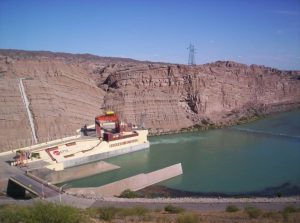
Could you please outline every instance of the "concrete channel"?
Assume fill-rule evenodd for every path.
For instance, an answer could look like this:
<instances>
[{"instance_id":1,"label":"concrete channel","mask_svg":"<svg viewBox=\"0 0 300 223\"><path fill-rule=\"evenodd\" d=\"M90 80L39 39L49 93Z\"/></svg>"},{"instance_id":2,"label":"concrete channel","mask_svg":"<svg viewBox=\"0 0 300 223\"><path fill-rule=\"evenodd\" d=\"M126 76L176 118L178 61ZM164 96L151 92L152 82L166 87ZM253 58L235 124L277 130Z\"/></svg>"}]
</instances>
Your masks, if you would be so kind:
<instances>
[{"instance_id":1,"label":"concrete channel","mask_svg":"<svg viewBox=\"0 0 300 223\"><path fill-rule=\"evenodd\" d=\"M180 163L164 168L148 173L143 173L127 178L108 184L99 187L81 188L72 188L66 191L70 194L96 196L110 197L111 196L117 196L127 189L134 191L136 191L155 184L180 175L183 173L181 163Z\"/></svg>"}]
</instances>

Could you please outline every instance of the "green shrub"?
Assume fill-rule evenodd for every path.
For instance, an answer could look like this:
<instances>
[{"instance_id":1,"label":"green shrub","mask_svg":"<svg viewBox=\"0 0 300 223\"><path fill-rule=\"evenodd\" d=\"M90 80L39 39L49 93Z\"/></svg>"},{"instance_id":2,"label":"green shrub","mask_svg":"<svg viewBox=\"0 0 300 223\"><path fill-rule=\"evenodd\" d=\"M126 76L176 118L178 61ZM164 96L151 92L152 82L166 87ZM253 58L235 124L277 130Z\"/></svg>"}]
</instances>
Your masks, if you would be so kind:
<instances>
[{"instance_id":1,"label":"green shrub","mask_svg":"<svg viewBox=\"0 0 300 223\"><path fill-rule=\"evenodd\" d=\"M33 222L66 223L73 223L90 222L90 218L86 215L79 209L67 206L54 204L52 203L46 203L38 202L30 206L14 206L16 205L5 206L0 209L0 222L10 222Z\"/></svg>"},{"instance_id":2,"label":"green shrub","mask_svg":"<svg viewBox=\"0 0 300 223\"><path fill-rule=\"evenodd\" d=\"M226 212L235 212L239 211L239 208L237 206L233 205L230 205L226 207Z\"/></svg>"},{"instance_id":3,"label":"green shrub","mask_svg":"<svg viewBox=\"0 0 300 223\"><path fill-rule=\"evenodd\" d=\"M169 213L179 213L184 212L184 209L180 207L177 207L172 205L168 205L164 207L164 210Z\"/></svg>"},{"instance_id":4,"label":"green shrub","mask_svg":"<svg viewBox=\"0 0 300 223\"><path fill-rule=\"evenodd\" d=\"M261 210L255 207L249 206L247 207L245 207L244 211L247 213L250 218L258 218L261 214Z\"/></svg>"},{"instance_id":5,"label":"green shrub","mask_svg":"<svg viewBox=\"0 0 300 223\"><path fill-rule=\"evenodd\" d=\"M199 222L199 219L197 215L192 213L186 213L184 214L180 214L177 219L177 223L195 223Z\"/></svg>"},{"instance_id":6,"label":"green shrub","mask_svg":"<svg viewBox=\"0 0 300 223\"><path fill-rule=\"evenodd\" d=\"M119 209L112 207L104 207L106 208L101 208L100 211L100 219L106 221L110 221L114 219L116 214L119 210Z\"/></svg>"},{"instance_id":7,"label":"green shrub","mask_svg":"<svg viewBox=\"0 0 300 223\"><path fill-rule=\"evenodd\" d=\"M122 198L135 198L139 197L139 194L136 192L129 190L131 189L127 189L125 190L121 193L119 197Z\"/></svg>"}]
</instances>

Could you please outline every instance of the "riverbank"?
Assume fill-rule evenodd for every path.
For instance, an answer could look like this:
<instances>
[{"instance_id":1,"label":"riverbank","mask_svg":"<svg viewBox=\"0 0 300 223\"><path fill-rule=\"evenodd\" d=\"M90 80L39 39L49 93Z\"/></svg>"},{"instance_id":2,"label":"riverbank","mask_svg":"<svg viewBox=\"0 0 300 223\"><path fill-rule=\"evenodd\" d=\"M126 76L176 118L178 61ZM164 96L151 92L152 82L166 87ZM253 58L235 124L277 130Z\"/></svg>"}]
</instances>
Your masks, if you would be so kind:
<instances>
[{"instance_id":1,"label":"riverbank","mask_svg":"<svg viewBox=\"0 0 300 223\"><path fill-rule=\"evenodd\" d=\"M206 192L193 192L181 190L174 189L161 185L156 185L150 186L136 192L133 192L133 196L144 198L159 198L157 197L166 198L177 198L188 197L197 198L201 197L214 198L233 198L231 197L238 198L244 198L263 197L272 198L281 197L300 196L300 189L297 185L293 185L289 183L285 183L276 187L269 187L259 191L255 191L242 193L230 193L210 192L204 193Z\"/></svg>"},{"instance_id":2,"label":"riverbank","mask_svg":"<svg viewBox=\"0 0 300 223\"><path fill-rule=\"evenodd\" d=\"M300 104L289 104L287 105L275 106L275 108L270 108L260 111L247 111L250 112L246 115L241 115L235 112L231 112L224 115L231 118L228 118L228 120L225 120L218 123L214 123L209 120L202 120L197 124L194 125L187 128L183 128L179 130L171 131L167 131L160 129L149 129L149 137L164 135L168 135L175 134L195 132L211 130L216 129L220 129L237 125L247 124L256 121L269 117L285 112L290 112L295 110L300 109ZM235 117L229 117L233 115Z\"/></svg>"}]
</instances>

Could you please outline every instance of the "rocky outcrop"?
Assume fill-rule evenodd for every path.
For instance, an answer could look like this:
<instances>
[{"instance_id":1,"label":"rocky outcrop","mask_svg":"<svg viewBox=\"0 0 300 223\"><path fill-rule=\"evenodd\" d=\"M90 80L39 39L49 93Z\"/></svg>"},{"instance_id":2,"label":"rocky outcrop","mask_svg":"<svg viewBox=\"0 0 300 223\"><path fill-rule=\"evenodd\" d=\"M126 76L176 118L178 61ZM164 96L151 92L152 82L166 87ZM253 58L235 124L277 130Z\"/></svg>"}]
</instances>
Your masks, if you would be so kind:
<instances>
[{"instance_id":1,"label":"rocky outcrop","mask_svg":"<svg viewBox=\"0 0 300 223\"><path fill-rule=\"evenodd\" d=\"M215 63L197 66L150 64L138 65L129 69L124 69L116 67L115 70L102 73L107 78L104 80L99 80L98 86L104 85L107 92L105 99L105 106L125 112L124 116L129 115L135 117L144 111L149 115L147 126L156 128L163 126L163 130L174 130L196 124L211 122L217 124L228 124L234 122L242 117L257 114L266 113L299 104L300 89L299 72L285 72L274 69L256 65L248 66L232 62L217 62ZM169 117L172 123L164 123ZM129 104L129 108L125 107ZM121 108L118 106L122 104Z\"/></svg>"},{"instance_id":2,"label":"rocky outcrop","mask_svg":"<svg viewBox=\"0 0 300 223\"><path fill-rule=\"evenodd\" d=\"M224 62L220 61L199 66L192 66L134 61L130 59L108 58L89 55L78 55L61 53L0 50L0 142L0 150L6 150L31 143L31 134L29 124L18 86L18 78L28 78L23 81L36 128L38 140L41 141L73 134L75 130L86 124L92 123L95 115L100 114L106 109L112 109L118 112L125 121L137 124L143 123L153 133L169 131L175 131L195 125L205 125L209 123L221 125L231 124L242 118L297 107L300 103L300 72L282 71L262 66L253 65L249 66L229 61Z\"/></svg>"}]
</instances>

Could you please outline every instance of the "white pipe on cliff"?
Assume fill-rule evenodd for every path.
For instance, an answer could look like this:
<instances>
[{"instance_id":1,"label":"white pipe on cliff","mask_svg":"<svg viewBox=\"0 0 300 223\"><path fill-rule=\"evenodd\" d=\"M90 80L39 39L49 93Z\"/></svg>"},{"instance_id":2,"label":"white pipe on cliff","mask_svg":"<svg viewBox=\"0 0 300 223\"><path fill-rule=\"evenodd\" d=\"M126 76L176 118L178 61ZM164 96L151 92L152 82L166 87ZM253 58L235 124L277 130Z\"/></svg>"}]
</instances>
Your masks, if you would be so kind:
<instances>
[{"instance_id":1,"label":"white pipe on cliff","mask_svg":"<svg viewBox=\"0 0 300 223\"><path fill-rule=\"evenodd\" d=\"M27 79L25 78L20 78L19 81L19 87L20 91L23 101L24 105L26 109L30 125L32 134L32 139L34 140L35 144L38 142L37 140L35 128L32 116L32 114L29 108L29 104L30 104L26 94L25 89L23 83L23 79Z\"/></svg>"}]
</instances>

